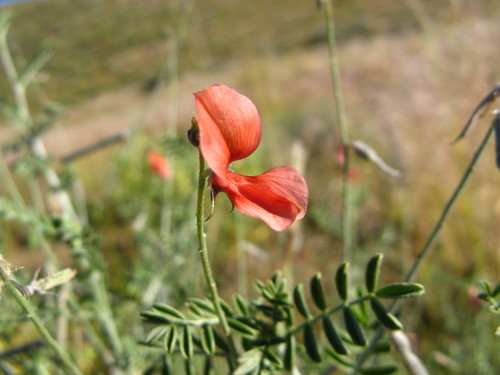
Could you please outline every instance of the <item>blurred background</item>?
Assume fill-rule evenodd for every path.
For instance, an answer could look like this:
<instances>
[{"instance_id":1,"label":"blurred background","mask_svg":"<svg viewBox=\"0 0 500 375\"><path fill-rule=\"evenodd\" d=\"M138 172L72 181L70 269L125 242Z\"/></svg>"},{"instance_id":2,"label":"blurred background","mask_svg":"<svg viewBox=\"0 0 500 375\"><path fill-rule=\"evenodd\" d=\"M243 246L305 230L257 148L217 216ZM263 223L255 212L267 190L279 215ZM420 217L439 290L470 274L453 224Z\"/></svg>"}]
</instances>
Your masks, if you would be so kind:
<instances>
[{"instance_id":1,"label":"blurred background","mask_svg":"<svg viewBox=\"0 0 500 375\"><path fill-rule=\"evenodd\" d=\"M329 68L324 12L314 0L261 1L125 0L49 0L2 5L0 11L13 13L8 41L19 70L46 48L54 52L28 93L34 118L50 108L64 108L62 116L42 135L55 167L65 177L80 214L100 239L100 248L108 266L110 290L122 304L118 315L139 327L138 311L154 301L180 303L184 298L204 294L202 280L192 279L193 272L200 272L194 224L197 153L184 139L194 113L193 93L215 83L227 84L250 98L257 105L263 122L263 141L253 156L232 166L239 174L259 174L277 165L292 165L302 170L310 190L309 214L283 233L275 233L263 223L233 211L227 197L218 197L215 214L207 223L209 247L222 293L226 298L236 291L252 296L252 279L268 279L276 269L283 269L296 283L306 281L319 269L333 292L333 272L342 260L340 230L342 168L338 160L339 144ZM404 172L399 179L384 174L373 164L354 158L352 180L355 204L355 246L351 264L360 281L366 260L379 251L385 255L382 282L401 281L425 242L493 118L487 113L464 140L451 145L478 102L500 81L500 4L495 0L337 0L334 5L339 58L350 136L371 145L390 165ZM406 304L401 316L418 352L433 373L492 374L500 365L494 319L475 297L480 279L498 283L500 270L500 176L491 142L459 198L415 280L427 287L426 295ZM2 221L1 241L5 259L22 268L27 281L45 260L22 224ZM149 170L146 153L155 148L169 161L170 177L164 180ZM37 210L46 211L48 203L39 201L23 174L16 177L23 194ZM113 136L120 141L72 160L73 152ZM6 145L20 134L5 118L0 124L0 144ZM0 79L0 97L5 104L13 101L7 79ZM67 265L73 264L63 245L55 250Z\"/></svg>"}]
</instances>

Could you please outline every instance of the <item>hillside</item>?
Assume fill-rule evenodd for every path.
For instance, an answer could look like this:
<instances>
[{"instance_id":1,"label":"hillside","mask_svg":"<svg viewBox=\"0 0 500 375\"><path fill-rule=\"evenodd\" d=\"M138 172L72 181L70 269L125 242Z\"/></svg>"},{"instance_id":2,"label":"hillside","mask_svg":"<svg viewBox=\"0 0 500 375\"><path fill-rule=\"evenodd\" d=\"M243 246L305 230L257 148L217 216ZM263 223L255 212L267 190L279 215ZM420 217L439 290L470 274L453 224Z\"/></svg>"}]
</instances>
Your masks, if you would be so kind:
<instances>
[{"instance_id":1,"label":"hillside","mask_svg":"<svg viewBox=\"0 0 500 375\"><path fill-rule=\"evenodd\" d=\"M289 0L285 5L281 2L236 0L229 2L221 0L193 1L115 0L111 1L89 0L73 0L69 6L66 0L50 0L4 7L2 11L12 10L14 18L10 36L16 55L21 62L32 59L45 45L54 48L54 55L44 71L43 87L49 99L66 104L74 103L84 98L133 82L147 82L153 80L173 49L173 43L178 41L179 28L185 27L185 36L177 56L180 75L190 71L204 72L254 56L298 50L313 44L324 43L325 37L322 12L317 11L315 1ZM336 1L338 37L342 42L357 37L370 37L387 33L399 34L419 27L420 16L400 1L382 0L377 2L357 1ZM485 13L495 2L490 0L477 1L450 8L447 0L425 1L426 13L436 20L450 20L463 13ZM0 82L0 91L5 93L5 82Z\"/></svg>"}]
</instances>

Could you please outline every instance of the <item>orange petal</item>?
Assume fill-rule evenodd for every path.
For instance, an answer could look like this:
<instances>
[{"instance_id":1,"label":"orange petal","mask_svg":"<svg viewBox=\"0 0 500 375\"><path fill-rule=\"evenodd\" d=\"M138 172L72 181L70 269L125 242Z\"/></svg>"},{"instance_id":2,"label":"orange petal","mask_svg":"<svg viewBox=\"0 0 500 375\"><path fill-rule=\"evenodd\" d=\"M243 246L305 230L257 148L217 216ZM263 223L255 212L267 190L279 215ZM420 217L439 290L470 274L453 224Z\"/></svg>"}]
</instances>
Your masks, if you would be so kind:
<instances>
[{"instance_id":1,"label":"orange petal","mask_svg":"<svg viewBox=\"0 0 500 375\"><path fill-rule=\"evenodd\" d=\"M168 162L168 160L163 157L158 151L152 150L148 152L148 161L150 170L155 173L162 178L166 179L170 177L170 172Z\"/></svg>"},{"instance_id":2,"label":"orange petal","mask_svg":"<svg viewBox=\"0 0 500 375\"><path fill-rule=\"evenodd\" d=\"M197 114L197 118L200 131L200 149L209 167L216 175L224 176L229 165L233 161L247 157L258 147L261 137L261 126L259 114L251 100L229 87L222 85L213 85L194 94Z\"/></svg>"},{"instance_id":3,"label":"orange petal","mask_svg":"<svg viewBox=\"0 0 500 375\"><path fill-rule=\"evenodd\" d=\"M228 183L226 187L219 186L229 197L236 208L247 215L259 218L268 224L273 230L282 231L292 224L295 220L303 218L307 210L308 196L307 184L299 173L293 167L278 167L258 176L245 176L232 172L228 172L224 179L223 183ZM220 178L216 175L212 184L217 186Z\"/></svg>"}]
</instances>

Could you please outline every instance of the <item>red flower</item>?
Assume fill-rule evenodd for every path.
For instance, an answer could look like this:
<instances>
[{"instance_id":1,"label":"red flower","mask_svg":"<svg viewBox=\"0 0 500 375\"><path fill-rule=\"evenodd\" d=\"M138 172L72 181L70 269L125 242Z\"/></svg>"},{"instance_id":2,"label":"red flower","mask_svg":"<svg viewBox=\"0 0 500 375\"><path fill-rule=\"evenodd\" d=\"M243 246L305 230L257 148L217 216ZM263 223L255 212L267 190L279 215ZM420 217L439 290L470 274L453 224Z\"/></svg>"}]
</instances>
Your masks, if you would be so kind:
<instances>
[{"instance_id":1,"label":"red flower","mask_svg":"<svg viewBox=\"0 0 500 375\"><path fill-rule=\"evenodd\" d=\"M168 160L163 157L159 152L155 150L148 151L148 162L150 171L156 174L163 179L169 178L171 174L169 167Z\"/></svg>"},{"instance_id":2,"label":"red flower","mask_svg":"<svg viewBox=\"0 0 500 375\"><path fill-rule=\"evenodd\" d=\"M228 195L233 205L243 213L261 219L276 231L282 231L292 224L296 219L301 219L306 213L308 198L308 188L302 176L292 167L277 167L257 176L246 176L233 172L228 168L231 162L245 158L253 153L260 143L261 137L261 124L259 115L255 106L247 97L224 85L213 85L195 94L195 99L199 130L199 145L203 156L212 173L211 184L214 192L223 191Z\"/></svg>"}]
</instances>

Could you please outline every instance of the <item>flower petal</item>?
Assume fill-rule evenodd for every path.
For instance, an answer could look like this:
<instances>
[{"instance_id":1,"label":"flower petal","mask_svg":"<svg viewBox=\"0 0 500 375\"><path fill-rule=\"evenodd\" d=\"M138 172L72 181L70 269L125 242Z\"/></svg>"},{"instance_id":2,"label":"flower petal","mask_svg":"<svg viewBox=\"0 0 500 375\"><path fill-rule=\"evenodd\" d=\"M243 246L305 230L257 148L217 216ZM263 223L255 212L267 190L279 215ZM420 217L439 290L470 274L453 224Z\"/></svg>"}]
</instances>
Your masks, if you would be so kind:
<instances>
[{"instance_id":1,"label":"flower petal","mask_svg":"<svg viewBox=\"0 0 500 375\"><path fill-rule=\"evenodd\" d=\"M200 131L200 147L202 154L211 170L220 177L224 176L229 165L233 161L242 159L248 156L258 147L261 137L261 124L258 112L251 100L229 87L222 85L213 85L194 94L195 99L198 123Z\"/></svg>"},{"instance_id":2,"label":"flower petal","mask_svg":"<svg viewBox=\"0 0 500 375\"><path fill-rule=\"evenodd\" d=\"M229 182L226 187L217 185L221 178L216 175L212 183L223 190L230 198L234 206L244 214L258 218L264 221L273 229L277 231L282 231L292 224L295 220L303 218L307 210L308 192L307 185L301 175L293 167L278 167L258 176L246 176L228 171L223 183Z\"/></svg>"}]
</instances>

